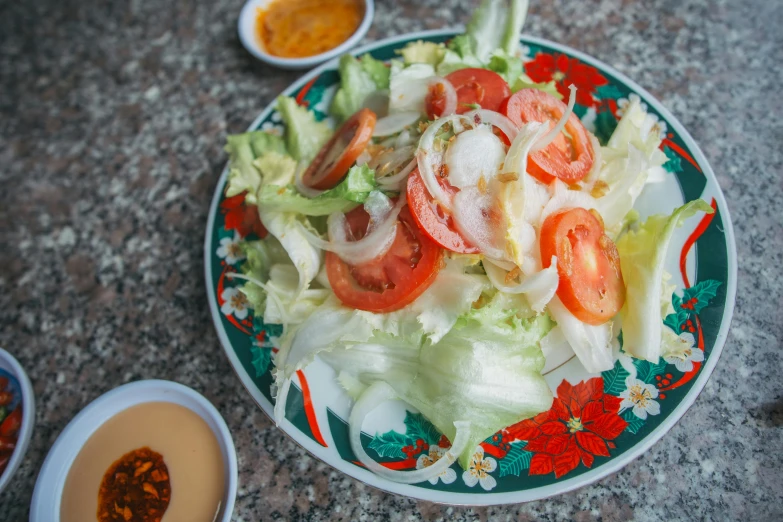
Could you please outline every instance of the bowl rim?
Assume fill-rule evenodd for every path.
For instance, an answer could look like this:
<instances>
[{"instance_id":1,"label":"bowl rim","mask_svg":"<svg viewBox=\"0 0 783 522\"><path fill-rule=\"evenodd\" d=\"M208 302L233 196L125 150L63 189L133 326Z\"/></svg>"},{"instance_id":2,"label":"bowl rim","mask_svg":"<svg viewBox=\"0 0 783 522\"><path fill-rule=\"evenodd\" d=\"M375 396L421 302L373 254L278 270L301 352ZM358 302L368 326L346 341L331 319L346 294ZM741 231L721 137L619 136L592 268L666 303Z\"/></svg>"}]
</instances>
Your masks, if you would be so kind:
<instances>
[{"instance_id":1,"label":"bowl rim","mask_svg":"<svg viewBox=\"0 0 783 522\"><path fill-rule=\"evenodd\" d=\"M345 53L357 45L360 40L366 35L373 21L375 8L373 0L363 0L365 7L364 16L359 26L351 36L339 45L325 52L316 55L299 58L287 58L271 55L264 50L255 37L255 33L247 28L251 26L245 21L249 17L255 17L254 9L275 0L247 0L240 12L237 24L238 35L242 44L249 53L260 60L277 67L288 69L303 69L310 68ZM255 22L251 25L255 28Z\"/></svg>"},{"instance_id":2,"label":"bowl rim","mask_svg":"<svg viewBox=\"0 0 783 522\"><path fill-rule=\"evenodd\" d=\"M22 406L22 422L17 444L6 468L0 476L0 493L4 490L19 467L28 448L31 440L35 422L35 398L30 379L17 359L5 349L0 348L0 360L5 360L11 368L13 374L20 385Z\"/></svg>"},{"instance_id":3,"label":"bowl rim","mask_svg":"<svg viewBox=\"0 0 783 522\"><path fill-rule=\"evenodd\" d=\"M238 485L238 467L235 447L231 433L220 413L210 401L193 389L174 381L151 379L127 383L104 393L84 407L67 425L58 436L48 453L36 480L30 508L30 522L59 522L62 494L67 476L74 461L92 435L109 419L131 407L152 402L170 402L186 407L201 417L210 428L219 444L226 473L226 489L223 501L221 522L229 522L232 516Z\"/></svg>"}]
</instances>

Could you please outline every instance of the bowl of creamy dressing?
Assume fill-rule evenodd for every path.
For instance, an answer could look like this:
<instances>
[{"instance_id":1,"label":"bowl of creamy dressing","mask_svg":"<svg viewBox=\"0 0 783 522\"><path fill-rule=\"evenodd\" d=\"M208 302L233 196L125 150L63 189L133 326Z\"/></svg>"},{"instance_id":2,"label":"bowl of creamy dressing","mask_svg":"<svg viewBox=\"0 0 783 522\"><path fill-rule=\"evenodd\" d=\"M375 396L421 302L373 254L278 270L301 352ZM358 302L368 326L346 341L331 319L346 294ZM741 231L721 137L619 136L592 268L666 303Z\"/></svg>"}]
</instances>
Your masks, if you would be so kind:
<instances>
[{"instance_id":1,"label":"bowl of creamy dressing","mask_svg":"<svg viewBox=\"0 0 783 522\"><path fill-rule=\"evenodd\" d=\"M228 522L232 515L237 486L237 459L232 437L220 413L206 398L184 385L164 380L146 380L123 385L103 395L84 408L65 428L52 447L38 475L31 505L30 522L84 522L116 520L155 522Z\"/></svg>"},{"instance_id":2,"label":"bowl of creamy dressing","mask_svg":"<svg viewBox=\"0 0 783 522\"><path fill-rule=\"evenodd\" d=\"M374 14L374 0L248 0L241 11L238 22L238 34L243 46L255 57L274 66L287 69L306 69L343 54L358 44L370 27Z\"/></svg>"}]
</instances>

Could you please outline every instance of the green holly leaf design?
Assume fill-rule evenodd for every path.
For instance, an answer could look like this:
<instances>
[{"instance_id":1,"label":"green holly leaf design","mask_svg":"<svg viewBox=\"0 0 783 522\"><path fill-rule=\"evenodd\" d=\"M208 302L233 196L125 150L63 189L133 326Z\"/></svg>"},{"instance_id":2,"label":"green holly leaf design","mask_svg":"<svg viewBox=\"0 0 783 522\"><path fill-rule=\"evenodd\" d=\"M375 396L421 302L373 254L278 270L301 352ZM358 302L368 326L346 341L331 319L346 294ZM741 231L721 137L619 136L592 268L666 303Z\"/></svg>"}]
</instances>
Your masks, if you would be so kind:
<instances>
[{"instance_id":1,"label":"green holly leaf design","mask_svg":"<svg viewBox=\"0 0 783 522\"><path fill-rule=\"evenodd\" d=\"M613 369L602 372L602 375L604 383L604 393L615 396L619 396L621 392L625 390L625 381L629 374L622 366L618 360Z\"/></svg>"},{"instance_id":2,"label":"green holly leaf design","mask_svg":"<svg viewBox=\"0 0 783 522\"><path fill-rule=\"evenodd\" d=\"M645 423L645 420L641 419L635 415L631 409L627 409L621 416L628 424L625 430L633 434L637 434L638 432Z\"/></svg>"},{"instance_id":3,"label":"green holly leaf design","mask_svg":"<svg viewBox=\"0 0 783 522\"><path fill-rule=\"evenodd\" d=\"M645 360L634 359L633 362L637 369L637 379L649 384L653 382L656 376L662 374L665 370L667 364L661 357L657 363L651 363Z\"/></svg>"},{"instance_id":4,"label":"green holly leaf design","mask_svg":"<svg viewBox=\"0 0 783 522\"><path fill-rule=\"evenodd\" d=\"M259 346L255 343L253 343L250 348L251 352L251 362L255 370L256 377L259 378L267 373L271 360L271 348L267 348Z\"/></svg>"},{"instance_id":5,"label":"green holly leaf design","mask_svg":"<svg viewBox=\"0 0 783 522\"><path fill-rule=\"evenodd\" d=\"M679 318L679 314L672 313L666 316L663 323L675 332L681 332L681 323Z\"/></svg>"},{"instance_id":6,"label":"green holly leaf design","mask_svg":"<svg viewBox=\"0 0 783 522\"><path fill-rule=\"evenodd\" d=\"M401 450L406 446L411 445L411 440L407 435L401 434L395 431L390 431L384 434L376 434L368 445L369 448L374 450L380 457L405 459L408 456Z\"/></svg>"},{"instance_id":7,"label":"green holly leaf design","mask_svg":"<svg viewBox=\"0 0 783 522\"><path fill-rule=\"evenodd\" d=\"M419 413L414 414L407 410L404 422L407 428L406 435L415 442L419 438L429 445L435 445L440 441L441 434L424 416Z\"/></svg>"},{"instance_id":8,"label":"green holly leaf design","mask_svg":"<svg viewBox=\"0 0 783 522\"><path fill-rule=\"evenodd\" d=\"M524 470L529 468L533 453L523 450L527 443L526 441L517 441L510 444L511 448L503 458L499 460L500 477L511 475L520 476Z\"/></svg>"},{"instance_id":9,"label":"green holly leaf design","mask_svg":"<svg viewBox=\"0 0 783 522\"><path fill-rule=\"evenodd\" d=\"M698 282L695 286L683 290L683 297L680 304L680 309L685 308L693 311L693 313L699 314L703 308L709 305L711 301L716 295L721 283L715 280L707 280ZM679 310L676 306L674 310Z\"/></svg>"},{"instance_id":10,"label":"green holly leaf design","mask_svg":"<svg viewBox=\"0 0 783 522\"><path fill-rule=\"evenodd\" d=\"M683 329L683 325L688 321L690 312L682 307L682 300L676 293L672 293L672 306L675 313L667 315L664 320L664 324L669 327L675 332L679 334Z\"/></svg>"},{"instance_id":11,"label":"green holly leaf design","mask_svg":"<svg viewBox=\"0 0 783 522\"><path fill-rule=\"evenodd\" d=\"M682 172L682 166L680 157L674 150L667 146L664 146L663 151L667 158L668 158L667 162L663 164L663 168L668 172L673 173L677 173Z\"/></svg>"},{"instance_id":12,"label":"green holly leaf design","mask_svg":"<svg viewBox=\"0 0 783 522\"><path fill-rule=\"evenodd\" d=\"M595 134L602 146L606 144L616 128L618 123L617 119L614 117L610 111L604 111L597 114L595 122Z\"/></svg>"}]
</instances>

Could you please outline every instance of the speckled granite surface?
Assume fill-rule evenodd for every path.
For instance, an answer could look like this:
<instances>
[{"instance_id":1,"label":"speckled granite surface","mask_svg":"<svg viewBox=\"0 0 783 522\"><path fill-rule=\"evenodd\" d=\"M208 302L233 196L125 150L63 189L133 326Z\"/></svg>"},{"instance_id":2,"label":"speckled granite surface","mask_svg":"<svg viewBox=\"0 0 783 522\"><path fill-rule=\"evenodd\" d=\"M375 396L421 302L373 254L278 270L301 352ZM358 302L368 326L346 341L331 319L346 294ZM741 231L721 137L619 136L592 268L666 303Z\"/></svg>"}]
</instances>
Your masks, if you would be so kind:
<instances>
[{"instance_id":1,"label":"speckled granite surface","mask_svg":"<svg viewBox=\"0 0 783 522\"><path fill-rule=\"evenodd\" d=\"M231 370L212 328L202 274L202 240L209 200L225 158L221 150L225 134L243 130L263 107L299 74L271 69L254 60L241 48L234 31L241 0L208 2L162 1L1 1L0 10L0 344L16 355L30 374L38 400L37 424L30 449L11 486L0 497L0 520L26 520L35 478L48 449L68 421L87 403L118 384L144 378L168 378L190 385L215 403L233 432L239 457L240 485L234 520L635 520L780 520L783 516L783 386L781 352L783 341L783 113L779 99L783 53L783 10L776 1L630 0L532 2L527 32L574 46L618 68L659 97L692 133L714 167L733 213L740 260L738 296L734 322L724 354L708 386L682 421L644 456L601 482L548 501L494 508L454 508L409 500L376 491L316 461L276 429L254 404ZM474 1L430 1L380 2L368 41L404 32L464 22Z\"/></svg>"}]
</instances>

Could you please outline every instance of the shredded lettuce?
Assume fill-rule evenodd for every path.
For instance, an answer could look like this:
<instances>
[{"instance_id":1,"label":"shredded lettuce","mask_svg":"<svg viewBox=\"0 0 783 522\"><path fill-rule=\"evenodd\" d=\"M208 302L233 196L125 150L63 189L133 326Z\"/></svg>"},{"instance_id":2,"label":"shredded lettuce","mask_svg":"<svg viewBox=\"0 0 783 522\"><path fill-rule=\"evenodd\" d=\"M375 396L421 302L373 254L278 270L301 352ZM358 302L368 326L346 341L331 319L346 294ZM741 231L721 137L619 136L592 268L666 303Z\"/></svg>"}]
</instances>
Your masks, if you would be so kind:
<instances>
[{"instance_id":1,"label":"shredded lettuce","mask_svg":"<svg viewBox=\"0 0 783 522\"><path fill-rule=\"evenodd\" d=\"M384 62L373 58L370 54L366 53L359 58L359 62L363 70L368 73L375 83L377 90L383 90L389 88L390 69Z\"/></svg>"},{"instance_id":2,"label":"shredded lettuce","mask_svg":"<svg viewBox=\"0 0 783 522\"><path fill-rule=\"evenodd\" d=\"M351 167L342 182L333 188L328 190L313 198L304 197L291 185L284 186L274 185L263 185L257 194L257 201L266 211L292 212L309 216L326 216L335 212L347 212L366 200L369 195L377 186L374 171L366 165Z\"/></svg>"},{"instance_id":3,"label":"shredded lettuce","mask_svg":"<svg viewBox=\"0 0 783 522\"><path fill-rule=\"evenodd\" d=\"M420 40L408 44L401 50L397 51L403 58L405 64L408 65L416 63L423 63L435 66L441 62L445 54L445 45L432 42L427 42Z\"/></svg>"},{"instance_id":4,"label":"shredded lettuce","mask_svg":"<svg viewBox=\"0 0 783 522\"><path fill-rule=\"evenodd\" d=\"M278 240L287 253L298 273L299 279L295 296L299 297L309 286L318 273L321 265L321 252L309 243L302 232L301 225L310 226L304 217L292 212L283 212L268 210L262 204L259 208L259 215L263 224L270 234Z\"/></svg>"},{"instance_id":5,"label":"shredded lettuce","mask_svg":"<svg viewBox=\"0 0 783 522\"><path fill-rule=\"evenodd\" d=\"M360 61L347 53L341 57L338 68L340 75L340 86L331 103L330 112L338 121L344 121L360 109L368 96L377 90L388 87L389 75L387 67L381 62L373 59L370 55L364 55Z\"/></svg>"},{"instance_id":6,"label":"shredded lettuce","mask_svg":"<svg viewBox=\"0 0 783 522\"><path fill-rule=\"evenodd\" d=\"M514 92L524 89L532 88L540 90L562 100L563 96L558 91L554 80L550 80L549 82L534 82L530 77L523 73L524 74L519 75L515 81L509 83L511 91Z\"/></svg>"},{"instance_id":7,"label":"shredded lettuce","mask_svg":"<svg viewBox=\"0 0 783 522\"><path fill-rule=\"evenodd\" d=\"M297 162L308 162L313 159L323 144L332 136L332 131L326 122L317 122L314 113L296 103L295 99L281 95L277 100L277 109L285 126L285 141L289 153Z\"/></svg>"},{"instance_id":8,"label":"shredded lettuce","mask_svg":"<svg viewBox=\"0 0 783 522\"><path fill-rule=\"evenodd\" d=\"M253 164L262 175L262 185L272 185L283 186L293 182L297 165L295 160L286 154L281 154L275 151L264 154L253 161Z\"/></svg>"},{"instance_id":9,"label":"shredded lettuce","mask_svg":"<svg viewBox=\"0 0 783 522\"><path fill-rule=\"evenodd\" d=\"M665 285L663 268L669 243L675 228L681 225L683 221L701 211L708 213L714 212L709 204L700 199L688 203L676 209L670 216L664 215L652 215L635 231L631 230L622 236L617 242L623 278L626 285L626 301L621 313L624 351L638 358L657 363L661 355L663 315L666 311L661 305L662 284Z\"/></svg>"},{"instance_id":10,"label":"shredded lettuce","mask_svg":"<svg viewBox=\"0 0 783 522\"><path fill-rule=\"evenodd\" d=\"M518 58L519 50L519 36L525 20L528 4L528 0L511 0L510 4L505 0L484 0L474 14L467 26L465 34L453 38L448 44L442 59L437 67L438 74L442 76L459 69L470 67L486 67L499 73L511 84L522 72L522 61Z\"/></svg>"},{"instance_id":11,"label":"shredded lettuce","mask_svg":"<svg viewBox=\"0 0 783 522\"><path fill-rule=\"evenodd\" d=\"M280 137L263 131L254 131L245 133L228 136L225 150L229 155L229 171L226 190L226 196L231 197L247 191L249 198L248 202L254 204L255 193L262 183L262 175L254 161L263 155L272 153L282 155L287 154L285 143Z\"/></svg>"}]
</instances>

